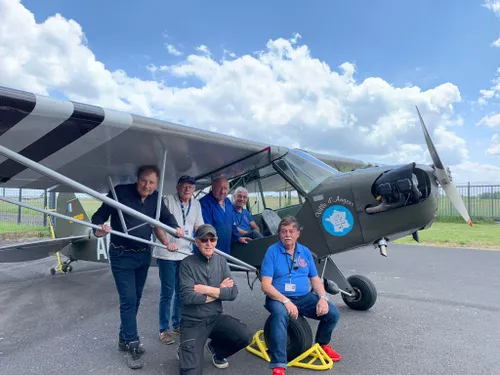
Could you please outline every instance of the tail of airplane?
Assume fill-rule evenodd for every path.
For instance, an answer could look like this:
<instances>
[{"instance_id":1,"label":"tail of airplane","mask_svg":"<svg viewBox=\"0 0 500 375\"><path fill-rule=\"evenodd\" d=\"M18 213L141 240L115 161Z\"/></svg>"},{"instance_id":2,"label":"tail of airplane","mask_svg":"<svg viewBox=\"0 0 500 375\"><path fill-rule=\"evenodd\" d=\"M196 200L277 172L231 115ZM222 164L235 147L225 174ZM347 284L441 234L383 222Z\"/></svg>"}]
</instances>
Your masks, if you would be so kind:
<instances>
[{"instance_id":1,"label":"tail of airplane","mask_svg":"<svg viewBox=\"0 0 500 375\"><path fill-rule=\"evenodd\" d=\"M56 211L57 213L69 216L79 220L90 221L80 201L74 193L58 193L56 205ZM86 235L89 233L90 228L61 218L53 217L54 234L56 238Z\"/></svg>"}]
</instances>

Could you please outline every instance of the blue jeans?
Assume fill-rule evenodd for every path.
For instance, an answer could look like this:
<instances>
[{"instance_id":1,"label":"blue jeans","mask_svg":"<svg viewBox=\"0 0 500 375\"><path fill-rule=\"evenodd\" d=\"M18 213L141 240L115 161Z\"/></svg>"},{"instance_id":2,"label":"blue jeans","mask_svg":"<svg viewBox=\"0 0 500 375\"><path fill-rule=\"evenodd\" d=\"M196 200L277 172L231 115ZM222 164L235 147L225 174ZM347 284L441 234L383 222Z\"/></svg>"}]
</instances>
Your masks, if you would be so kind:
<instances>
[{"instance_id":1,"label":"blue jeans","mask_svg":"<svg viewBox=\"0 0 500 375\"><path fill-rule=\"evenodd\" d=\"M137 313L139 308L143 290L146 280L151 261L151 251L137 252L128 251L110 246L109 252L111 269L119 296L120 306L120 323L119 340L127 344L130 342L139 340L137 325Z\"/></svg>"},{"instance_id":2,"label":"blue jeans","mask_svg":"<svg viewBox=\"0 0 500 375\"><path fill-rule=\"evenodd\" d=\"M287 360L286 348L287 346L287 331L289 315L284 305L280 302L266 297L265 307L271 313L269 349L270 359L270 368L281 367L286 368ZM340 318L340 313L335 305L328 301L329 308L329 312L325 315L318 317L316 313L316 307L319 297L311 292L303 296L295 297L288 297L293 304L295 304L300 315L320 321L316 332L315 343L319 343L322 346L330 343L332 333Z\"/></svg>"},{"instance_id":3,"label":"blue jeans","mask_svg":"<svg viewBox=\"0 0 500 375\"><path fill-rule=\"evenodd\" d=\"M161 259L157 259L161 287L159 307L159 329L160 333L170 330L169 322L170 316L171 299L174 297L174 303L172 317L172 328L175 329L180 327L181 306L181 302L179 290L179 280L178 282L180 261L174 261Z\"/></svg>"},{"instance_id":4,"label":"blue jeans","mask_svg":"<svg viewBox=\"0 0 500 375\"><path fill-rule=\"evenodd\" d=\"M243 235L241 236L245 237L249 237L253 239L256 239L263 238L263 236L261 232L254 230L250 230L250 231Z\"/></svg>"}]
</instances>

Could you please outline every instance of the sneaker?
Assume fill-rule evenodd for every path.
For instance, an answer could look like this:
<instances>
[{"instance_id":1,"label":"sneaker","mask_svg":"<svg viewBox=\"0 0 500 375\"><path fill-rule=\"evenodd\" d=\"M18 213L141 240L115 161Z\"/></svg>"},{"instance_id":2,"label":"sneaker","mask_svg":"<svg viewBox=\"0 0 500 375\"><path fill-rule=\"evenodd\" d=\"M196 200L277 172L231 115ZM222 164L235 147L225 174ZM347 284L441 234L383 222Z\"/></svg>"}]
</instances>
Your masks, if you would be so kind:
<instances>
[{"instance_id":1,"label":"sneaker","mask_svg":"<svg viewBox=\"0 0 500 375\"><path fill-rule=\"evenodd\" d=\"M227 368L229 364L228 363L227 359L223 358L218 358L216 355L215 350L212 345L208 342L205 345L206 349L212 357L212 361L214 366L220 369Z\"/></svg>"},{"instance_id":2,"label":"sneaker","mask_svg":"<svg viewBox=\"0 0 500 375\"><path fill-rule=\"evenodd\" d=\"M273 368L273 370L272 375L285 375L285 369L281 367L277 367Z\"/></svg>"},{"instance_id":3,"label":"sneaker","mask_svg":"<svg viewBox=\"0 0 500 375\"><path fill-rule=\"evenodd\" d=\"M130 369L137 369L142 368L143 364L142 360L141 355L138 351L140 345L139 341L133 341L127 345L127 353L128 351L127 359L127 363Z\"/></svg>"},{"instance_id":4,"label":"sneaker","mask_svg":"<svg viewBox=\"0 0 500 375\"><path fill-rule=\"evenodd\" d=\"M175 341L169 332L165 331L159 334L159 340L164 344L169 345L174 343Z\"/></svg>"},{"instance_id":5,"label":"sneaker","mask_svg":"<svg viewBox=\"0 0 500 375\"><path fill-rule=\"evenodd\" d=\"M172 333L179 335L180 335L181 331L181 329L179 328L173 328L172 331Z\"/></svg>"},{"instance_id":6,"label":"sneaker","mask_svg":"<svg viewBox=\"0 0 500 375\"><path fill-rule=\"evenodd\" d=\"M120 340L118 346L118 350L121 351L127 351L127 347L125 343L124 342ZM139 354L143 354L145 353L145 349L143 345L143 344L140 343L138 348L137 351Z\"/></svg>"},{"instance_id":7,"label":"sneaker","mask_svg":"<svg viewBox=\"0 0 500 375\"><path fill-rule=\"evenodd\" d=\"M329 357L335 362L341 361L342 357L339 353L335 352L331 346L329 345L323 345L322 348Z\"/></svg>"}]
</instances>

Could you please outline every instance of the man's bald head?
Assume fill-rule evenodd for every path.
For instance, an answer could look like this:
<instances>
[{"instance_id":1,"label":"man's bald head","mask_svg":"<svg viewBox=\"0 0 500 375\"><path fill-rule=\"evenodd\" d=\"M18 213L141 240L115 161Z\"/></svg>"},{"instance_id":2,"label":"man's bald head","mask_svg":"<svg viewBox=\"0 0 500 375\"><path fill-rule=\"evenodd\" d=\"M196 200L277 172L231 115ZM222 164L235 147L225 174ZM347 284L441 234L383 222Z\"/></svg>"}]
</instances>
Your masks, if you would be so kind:
<instances>
[{"instance_id":1,"label":"man's bald head","mask_svg":"<svg viewBox=\"0 0 500 375\"><path fill-rule=\"evenodd\" d=\"M212 183L212 194L216 199L220 204L227 197L229 190L229 183L227 179L222 177L220 177L215 179Z\"/></svg>"}]
</instances>

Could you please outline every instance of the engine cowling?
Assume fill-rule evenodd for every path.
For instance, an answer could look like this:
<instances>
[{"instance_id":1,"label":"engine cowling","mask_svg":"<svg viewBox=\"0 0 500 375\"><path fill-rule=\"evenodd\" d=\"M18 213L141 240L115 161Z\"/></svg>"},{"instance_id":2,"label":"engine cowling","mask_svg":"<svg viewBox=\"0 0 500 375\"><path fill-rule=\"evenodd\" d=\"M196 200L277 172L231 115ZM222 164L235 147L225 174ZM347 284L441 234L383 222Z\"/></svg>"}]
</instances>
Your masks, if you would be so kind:
<instances>
[{"instance_id":1,"label":"engine cowling","mask_svg":"<svg viewBox=\"0 0 500 375\"><path fill-rule=\"evenodd\" d=\"M425 198L419 188L419 182L415 163L411 163L403 166L386 172L376 179L372 186L372 194L380 203L379 205L367 207L366 211L371 214L377 213L417 203Z\"/></svg>"}]
</instances>

